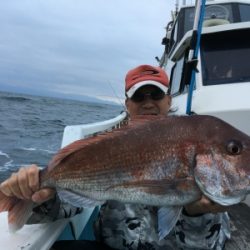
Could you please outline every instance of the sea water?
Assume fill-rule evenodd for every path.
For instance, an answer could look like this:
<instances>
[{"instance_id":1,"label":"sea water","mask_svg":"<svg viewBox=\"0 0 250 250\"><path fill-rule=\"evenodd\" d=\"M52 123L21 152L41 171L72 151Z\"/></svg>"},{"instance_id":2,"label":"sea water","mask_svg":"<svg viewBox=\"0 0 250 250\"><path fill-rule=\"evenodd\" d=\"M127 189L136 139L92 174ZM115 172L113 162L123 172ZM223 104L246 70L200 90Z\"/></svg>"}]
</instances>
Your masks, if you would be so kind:
<instances>
[{"instance_id":1,"label":"sea water","mask_svg":"<svg viewBox=\"0 0 250 250\"><path fill-rule=\"evenodd\" d=\"M60 149L64 128L68 125L74 125L90 123L110 119L118 115L123 109L123 107L116 105L93 103L72 100L47 97L43 97L12 93L0 92L0 182L9 177L11 173L16 171L22 166L26 166L32 164L36 164L42 167L46 166L48 162L56 152Z\"/></svg>"}]
</instances>

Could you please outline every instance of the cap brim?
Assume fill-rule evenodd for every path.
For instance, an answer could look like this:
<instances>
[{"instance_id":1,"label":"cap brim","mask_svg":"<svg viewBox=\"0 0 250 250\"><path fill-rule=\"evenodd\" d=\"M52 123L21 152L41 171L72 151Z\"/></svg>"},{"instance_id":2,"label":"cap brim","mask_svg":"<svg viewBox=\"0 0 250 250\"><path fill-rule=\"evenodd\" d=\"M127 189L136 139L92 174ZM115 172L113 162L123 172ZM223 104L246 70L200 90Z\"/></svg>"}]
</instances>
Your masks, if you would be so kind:
<instances>
[{"instance_id":1,"label":"cap brim","mask_svg":"<svg viewBox=\"0 0 250 250\"><path fill-rule=\"evenodd\" d=\"M131 98L138 89L142 87L147 85L151 85L155 86L159 88L165 93L167 93L168 89L168 87L163 85L162 83L155 81L149 80L151 81L145 81L139 82L132 86L126 93L127 97L130 98Z\"/></svg>"}]
</instances>

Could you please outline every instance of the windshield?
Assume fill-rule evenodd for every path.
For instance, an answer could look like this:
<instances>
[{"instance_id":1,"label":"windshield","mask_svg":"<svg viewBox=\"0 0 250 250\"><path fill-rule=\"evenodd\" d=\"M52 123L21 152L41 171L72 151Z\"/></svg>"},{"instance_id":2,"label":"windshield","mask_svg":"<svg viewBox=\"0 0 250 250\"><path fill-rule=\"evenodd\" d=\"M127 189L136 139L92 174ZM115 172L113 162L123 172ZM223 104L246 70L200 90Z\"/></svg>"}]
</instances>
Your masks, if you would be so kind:
<instances>
[{"instance_id":1,"label":"windshield","mask_svg":"<svg viewBox=\"0 0 250 250\"><path fill-rule=\"evenodd\" d=\"M226 32L215 34L208 34L202 37L201 48L201 61L202 67L203 85L210 85L231 83L248 82L250 81L249 59L250 57L250 45L248 41L244 37L250 37L250 30L238 30L236 31Z\"/></svg>"},{"instance_id":2,"label":"windshield","mask_svg":"<svg viewBox=\"0 0 250 250\"><path fill-rule=\"evenodd\" d=\"M214 4L206 6L204 18L204 21L211 19L223 19L228 21L229 23L233 23L250 21L250 4L226 3L228 4L218 4L214 5ZM192 30L193 26L195 9L193 7L182 8L178 16L178 36L177 41L180 41L187 31ZM176 33L177 29L175 32Z\"/></svg>"},{"instance_id":3,"label":"windshield","mask_svg":"<svg viewBox=\"0 0 250 250\"><path fill-rule=\"evenodd\" d=\"M205 12L204 21L210 19L210 18L223 19L227 20L231 23L234 22L233 18L232 9L232 5L230 4L222 4L220 5L213 5L207 6ZM183 24L184 28L183 29L183 33L179 36L181 36L179 40L182 38L185 33L193 28L194 17L194 13L195 11L194 7L189 7L191 8L186 8L182 14L184 18L184 22Z\"/></svg>"}]
</instances>

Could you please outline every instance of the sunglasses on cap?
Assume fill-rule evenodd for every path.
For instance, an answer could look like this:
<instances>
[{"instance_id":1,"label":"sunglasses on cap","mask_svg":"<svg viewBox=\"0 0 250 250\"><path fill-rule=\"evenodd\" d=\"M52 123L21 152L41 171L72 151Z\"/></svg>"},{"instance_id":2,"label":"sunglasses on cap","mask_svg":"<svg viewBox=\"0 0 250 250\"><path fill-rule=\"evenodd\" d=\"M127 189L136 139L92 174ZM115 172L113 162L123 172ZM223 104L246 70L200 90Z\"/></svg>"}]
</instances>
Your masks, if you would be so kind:
<instances>
[{"instance_id":1,"label":"sunglasses on cap","mask_svg":"<svg viewBox=\"0 0 250 250\"><path fill-rule=\"evenodd\" d=\"M136 91L132 97L130 99L135 102L142 102L148 97L152 98L151 99L156 101L161 100L165 97L166 94L161 90L160 89L156 89L158 90L151 91L147 93L143 93L139 91Z\"/></svg>"}]
</instances>

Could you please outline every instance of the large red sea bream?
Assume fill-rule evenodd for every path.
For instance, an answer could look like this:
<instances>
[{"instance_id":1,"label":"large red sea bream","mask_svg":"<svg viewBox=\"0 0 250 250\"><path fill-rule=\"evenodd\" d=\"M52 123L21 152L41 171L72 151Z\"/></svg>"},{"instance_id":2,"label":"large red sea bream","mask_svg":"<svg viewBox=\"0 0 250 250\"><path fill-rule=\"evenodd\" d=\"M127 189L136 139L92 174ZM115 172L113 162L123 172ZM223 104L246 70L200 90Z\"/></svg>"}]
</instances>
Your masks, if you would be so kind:
<instances>
[{"instance_id":1,"label":"large red sea bream","mask_svg":"<svg viewBox=\"0 0 250 250\"><path fill-rule=\"evenodd\" d=\"M127 203L137 203L155 206L164 207L164 211L173 210L177 216L183 205L190 203L199 199L203 194L213 201L222 205L231 205L241 202L250 191L250 137L223 121L214 117L209 116L193 115L195 116L143 117L136 119L119 129L75 142L60 150L45 169L41 171L40 180L41 187L51 187L56 189L61 199L78 206L86 207L101 204L108 200L115 200ZM26 206L32 208L29 202L6 196L0 193L0 211L9 210L9 222L15 230L21 227L27 218L28 214Z\"/></svg>"}]
</instances>

